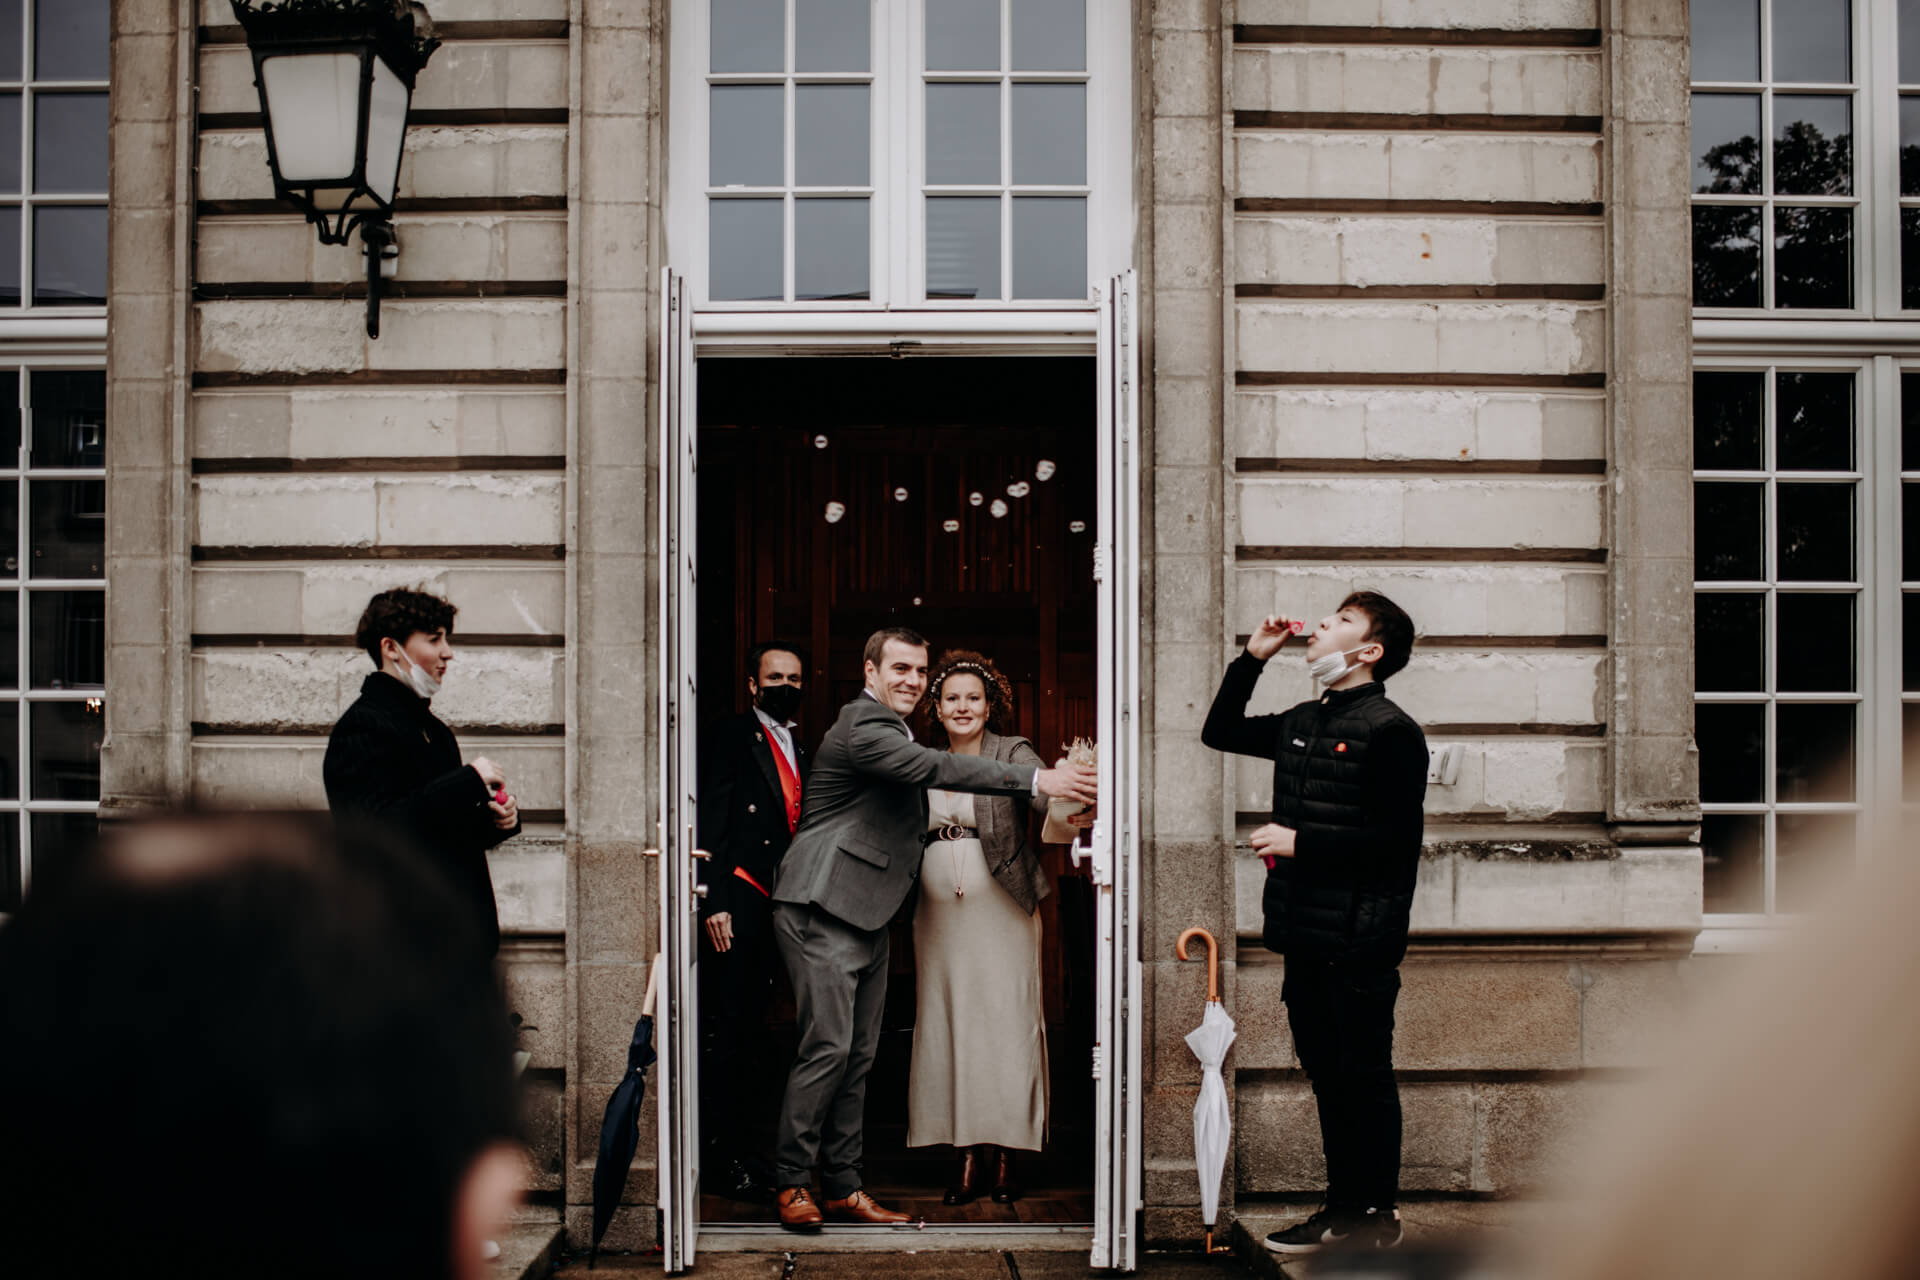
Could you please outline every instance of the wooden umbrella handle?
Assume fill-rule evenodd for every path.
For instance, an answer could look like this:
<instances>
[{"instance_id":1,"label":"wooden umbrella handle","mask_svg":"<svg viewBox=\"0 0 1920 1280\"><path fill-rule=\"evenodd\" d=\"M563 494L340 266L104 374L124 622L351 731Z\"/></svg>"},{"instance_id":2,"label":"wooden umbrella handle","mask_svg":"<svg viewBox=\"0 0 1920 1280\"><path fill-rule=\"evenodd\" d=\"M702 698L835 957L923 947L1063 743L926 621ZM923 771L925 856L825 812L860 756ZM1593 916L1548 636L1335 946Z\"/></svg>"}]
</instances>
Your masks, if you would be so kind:
<instances>
[{"instance_id":1,"label":"wooden umbrella handle","mask_svg":"<svg viewBox=\"0 0 1920 1280\"><path fill-rule=\"evenodd\" d=\"M1175 949L1179 960L1189 960L1188 943L1196 937L1205 941L1207 952L1207 1000L1212 1003L1220 1002L1218 944L1216 938L1205 928L1196 926L1187 929L1178 938Z\"/></svg>"}]
</instances>

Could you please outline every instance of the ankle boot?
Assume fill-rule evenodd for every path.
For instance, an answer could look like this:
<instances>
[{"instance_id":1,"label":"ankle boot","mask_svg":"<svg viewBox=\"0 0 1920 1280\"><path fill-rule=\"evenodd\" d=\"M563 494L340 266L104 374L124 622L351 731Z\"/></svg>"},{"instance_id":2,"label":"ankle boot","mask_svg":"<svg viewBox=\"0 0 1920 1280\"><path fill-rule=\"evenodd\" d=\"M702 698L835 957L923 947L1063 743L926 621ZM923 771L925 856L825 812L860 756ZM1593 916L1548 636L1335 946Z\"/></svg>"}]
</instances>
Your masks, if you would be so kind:
<instances>
[{"instance_id":1,"label":"ankle boot","mask_svg":"<svg viewBox=\"0 0 1920 1280\"><path fill-rule=\"evenodd\" d=\"M969 1146L960 1149L954 1182L943 1196L943 1203L949 1206L956 1206L971 1203L980 1195L983 1183L987 1177L986 1162L981 1158L980 1147Z\"/></svg>"},{"instance_id":2,"label":"ankle boot","mask_svg":"<svg viewBox=\"0 0 1920 1280\"><path fill-rule=\"evenodd\" d=\"M1019 1198L1021 1193L1015 1180L1014 1169L1014 1157L1011 1150L1001 1147L995 1149L996 1156L994 1178L991 1193L992 1202L999 1204L1010 1204Z\"/></svg>"}]
</instances>

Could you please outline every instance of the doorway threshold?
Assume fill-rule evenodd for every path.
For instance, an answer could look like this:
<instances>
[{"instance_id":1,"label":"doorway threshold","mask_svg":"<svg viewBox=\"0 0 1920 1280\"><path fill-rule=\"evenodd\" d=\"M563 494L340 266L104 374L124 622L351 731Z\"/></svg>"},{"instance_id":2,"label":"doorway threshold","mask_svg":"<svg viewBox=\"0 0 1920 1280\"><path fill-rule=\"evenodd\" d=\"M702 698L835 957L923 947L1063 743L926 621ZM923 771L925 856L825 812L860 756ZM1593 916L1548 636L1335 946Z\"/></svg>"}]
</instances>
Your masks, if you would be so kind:
<instances>
[{"instance_id":1,"label":"doorway threshold","mask_svg":"<svg viewBox=\"0 0 1920 1280\"><path fill-rule=\"evenodd\" d=\"M764 1224L701 1224L697 1248L701 1252L779 1253L834 1252L911 1252L956 1249L984 1250L1001 1249L1085 1252L1091 1247L1092 1224L942 1224L915 1227L826 1226L814 1232L800 1233Z\"/></svg>"}]
</instances>

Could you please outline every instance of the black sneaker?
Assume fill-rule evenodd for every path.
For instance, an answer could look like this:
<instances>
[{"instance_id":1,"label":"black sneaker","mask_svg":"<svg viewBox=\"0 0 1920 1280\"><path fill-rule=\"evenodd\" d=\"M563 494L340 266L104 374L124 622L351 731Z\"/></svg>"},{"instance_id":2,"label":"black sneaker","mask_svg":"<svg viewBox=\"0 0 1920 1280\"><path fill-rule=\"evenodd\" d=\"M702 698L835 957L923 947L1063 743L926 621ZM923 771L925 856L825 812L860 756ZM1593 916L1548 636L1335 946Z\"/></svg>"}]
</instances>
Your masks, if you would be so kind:
<instances>
[{"instance_id":1,"label":"black sneaker","mask_svg":"<svg viewBox=\"0 0 1920 1280\"><path fill-rule=\"evenodd\" d=\"M1401 1224L1397 1210L1368 1210L1363 1213L1341 1212L1323 1208L1301 1223L1265 1237L1264 1244L1269 1251L1285 1254L1307 1254L1338 1245L1362 1249L1390 1249L1398 1246L1403 1238Z\"/></svg>"}]
</instances>

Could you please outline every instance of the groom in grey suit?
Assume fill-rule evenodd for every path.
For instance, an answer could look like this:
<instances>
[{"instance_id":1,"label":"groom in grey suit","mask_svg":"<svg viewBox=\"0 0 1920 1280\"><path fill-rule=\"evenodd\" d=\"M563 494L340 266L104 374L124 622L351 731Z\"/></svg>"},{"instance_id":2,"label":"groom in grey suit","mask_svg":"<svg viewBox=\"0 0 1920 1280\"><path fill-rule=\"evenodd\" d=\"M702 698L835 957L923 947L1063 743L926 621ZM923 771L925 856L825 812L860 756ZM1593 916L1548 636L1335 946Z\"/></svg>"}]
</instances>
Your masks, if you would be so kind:
<instances>
[{"instance_id":1,"label":"groom in grey suit","mask_svg":"<svg viewBox=\"0 0 1920 1280\"><path fill-rule=\"evenodd\" d=\"M842 709L815 754L799 824L778 871L772 898L775 936L795 992L800 1038L798 1055L786 1086L774 1155L781 1222L790 1229L816 1229L824 1219L809 1190L813 1168L819 1164L826 1212L837 1220L868 1223L904 1222L908 1215L882 1208L861 1187L865 1085L878 1045L887 984L888 926L919 877L930 787L972 793L1058 796L1093 802L1096 775L1072 766L1045 769L934 750L915 744L906 722L927 687L928 649L924 638L905 628L888 628L871 635L864 649L865 688Z\"/></svg>"}]
</instances>

